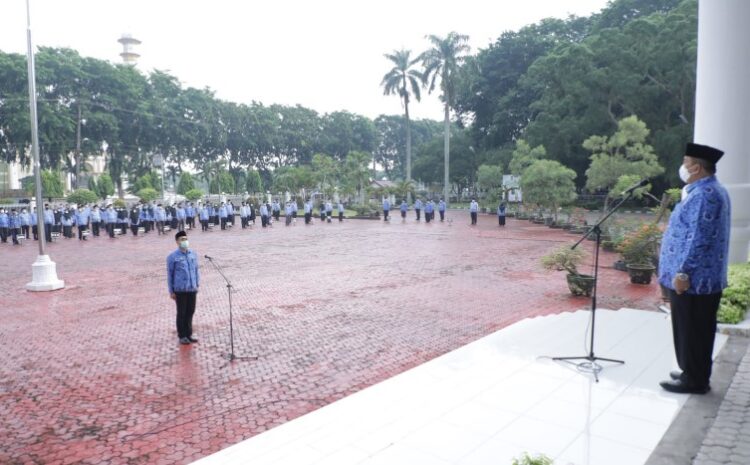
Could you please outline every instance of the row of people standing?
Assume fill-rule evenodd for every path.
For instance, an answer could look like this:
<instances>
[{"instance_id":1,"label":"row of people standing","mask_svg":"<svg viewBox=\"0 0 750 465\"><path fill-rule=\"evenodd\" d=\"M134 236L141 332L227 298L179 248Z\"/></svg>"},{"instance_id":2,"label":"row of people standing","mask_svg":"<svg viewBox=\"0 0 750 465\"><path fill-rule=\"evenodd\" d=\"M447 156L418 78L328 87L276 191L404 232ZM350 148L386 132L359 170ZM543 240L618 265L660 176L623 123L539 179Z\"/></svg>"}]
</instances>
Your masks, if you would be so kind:
<instances>
[{"instance_id":1,"label":"row of people standing","mask_svg":"<svg viewBox=\"0 0 750 465\"><path fill-rule=\"evenodd\" d=\"M417 198L414 203L413 207L415 212L416 220L421 222L422 212L427 223L435 219L435 209L439 212L441 222L445 220L446 204L444 200L440 199L436 206L435 202L431 199L428 199L423 203L421 199ZM389 199L385 198L382 205L384 221L389 221L390 217L391 204ZM402 221L405 221L407 217L407 213L409 209L409 205L406 199L402 199L399 205L399 210L401 215Z\"/></svg>"}]
</instances>

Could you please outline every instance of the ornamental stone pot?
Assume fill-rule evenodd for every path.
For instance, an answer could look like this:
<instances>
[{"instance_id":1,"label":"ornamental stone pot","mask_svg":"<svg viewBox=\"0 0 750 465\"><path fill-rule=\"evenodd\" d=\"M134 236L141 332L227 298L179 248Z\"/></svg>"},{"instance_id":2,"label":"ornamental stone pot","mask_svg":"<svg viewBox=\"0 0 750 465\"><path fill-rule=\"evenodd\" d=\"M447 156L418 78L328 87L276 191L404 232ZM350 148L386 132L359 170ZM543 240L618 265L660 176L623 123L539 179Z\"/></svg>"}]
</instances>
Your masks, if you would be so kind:
<instances>
[{"instance_id":1,"label":"ornamental stone pot","mask_svg":"<svg viewBox=\"0 0 750 465\"><path fill-rule=\"evenodd\" d=\"M636 284L650 284L652 276L654 273L656 268L652 265L648 264L627 264L627 268L630 278L631 283Z\"/></svg>"},{"instance_id":2,"label":"ornamental stone pot","mask_svg":"<svg viewBox=\"0 0 750 465\"><path fill-rule=\"evenodd\" d=\"M594 277L590 275L585 275L581 274L577 275L571 274L566 274L567 281L570 292L575 296L591 296L594 284Z\"/></svg>"}]
</instances>

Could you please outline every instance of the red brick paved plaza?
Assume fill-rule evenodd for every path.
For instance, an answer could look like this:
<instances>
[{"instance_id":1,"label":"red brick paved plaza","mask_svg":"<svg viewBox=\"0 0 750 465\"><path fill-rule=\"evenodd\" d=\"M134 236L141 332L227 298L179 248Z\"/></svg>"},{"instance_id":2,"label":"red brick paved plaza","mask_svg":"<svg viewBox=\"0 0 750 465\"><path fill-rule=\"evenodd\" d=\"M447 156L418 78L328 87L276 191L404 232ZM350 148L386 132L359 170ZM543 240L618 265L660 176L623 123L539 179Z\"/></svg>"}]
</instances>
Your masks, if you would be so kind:
<instances>
[{"instance_id":1,"label":"red brick paved plaza","mask_svg":"<svg viewBox=\"0 0 750 465\"><path fill-rule=\"evenodd\" d=\"M132 237L59 240L48 249L67 288L51 293L30 293L24 290L38 248L32 240L22 246L0 245L0 338L0 463L185 464L262 432L459 347L524 318L587 307L588 299L570 297L563 274L543 271L538 260L545 252L576 239L566 232L511 219L505 229L500 229L494 216L480 214L479 225L471 228L467 212L448 212L452 223L416 223L412 215L404 225L398 217L390 222L358 220L288 227L277 224L271 229L196 232L190 235L191 247L199 253L214 256L234 283L235 349L238 356L257 355L259 360L227 362L220 356L229 350L227 298L223 279L201 258L201 290L193 328L200 342L187 347L177 344L174 305L166 291L165 257L175 247L173 235ZM599 306L655 309L659 301L658 287L630 285L626 274L611 269L615 255L604 252Z\"/></svg>"}]
</instances>

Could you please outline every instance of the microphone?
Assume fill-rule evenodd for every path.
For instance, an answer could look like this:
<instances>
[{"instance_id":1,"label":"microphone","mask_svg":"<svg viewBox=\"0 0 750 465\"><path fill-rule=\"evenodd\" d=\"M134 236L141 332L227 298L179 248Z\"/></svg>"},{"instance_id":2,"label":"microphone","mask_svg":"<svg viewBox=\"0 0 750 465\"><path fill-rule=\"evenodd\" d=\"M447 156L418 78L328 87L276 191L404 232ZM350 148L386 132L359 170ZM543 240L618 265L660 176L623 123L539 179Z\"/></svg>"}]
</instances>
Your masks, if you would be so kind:
<instances>
[{"instance_id":1,"label":"microphone","mask_svg":"<svg viewBox=\"0 0 750 465\"><path fill-rule=\"evenodd\" d=\"M633 185L621 193L620 195L623 196L627 195L631 193L635 190L642 187L646 186L649 182L649 180L648 179L644 179Z\"/></svg>"},{"instance_id":2,"label":"microphone","mask_svg":"<svg viewBox=\"0 0 750 465\"><path fill-rule=\"evenodd\" d=\"M213 257L212 257L208 255L204 255L204 259L205 258L209 260L213 260Z\"/></svg>"}]
</instances>

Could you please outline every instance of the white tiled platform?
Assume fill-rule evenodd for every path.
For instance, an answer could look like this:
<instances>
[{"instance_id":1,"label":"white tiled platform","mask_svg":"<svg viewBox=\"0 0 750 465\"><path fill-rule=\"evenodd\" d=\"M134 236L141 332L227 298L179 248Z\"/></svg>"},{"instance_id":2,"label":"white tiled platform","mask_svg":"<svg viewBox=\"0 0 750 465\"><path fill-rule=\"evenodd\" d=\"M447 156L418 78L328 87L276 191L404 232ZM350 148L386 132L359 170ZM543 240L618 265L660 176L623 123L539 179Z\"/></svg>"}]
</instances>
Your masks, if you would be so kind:
<instances>
[{"instance_id":1,"label":"white tiled platform","mask_svg":"<svg viewBox=\"0 0 750 465\"><path fill-rule=\"evenodd\" d=\"M545 356L585 355L584 343L590 312L583 311L525 320L323 408L195 462L196 465L242 464L261 465L448 465L508 465L524 452L545 454L554 459L556 465L643 465L688 397L664 392L657 385L674 367L670 321L665 314L628 309L597 311L595 355L626 360L626 365L606 365L597 384L590 374L580 373L572 366L552 361ZM717 335L715 355L726 341L726 336Z\"/></svg>"}]
</instances>

